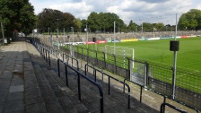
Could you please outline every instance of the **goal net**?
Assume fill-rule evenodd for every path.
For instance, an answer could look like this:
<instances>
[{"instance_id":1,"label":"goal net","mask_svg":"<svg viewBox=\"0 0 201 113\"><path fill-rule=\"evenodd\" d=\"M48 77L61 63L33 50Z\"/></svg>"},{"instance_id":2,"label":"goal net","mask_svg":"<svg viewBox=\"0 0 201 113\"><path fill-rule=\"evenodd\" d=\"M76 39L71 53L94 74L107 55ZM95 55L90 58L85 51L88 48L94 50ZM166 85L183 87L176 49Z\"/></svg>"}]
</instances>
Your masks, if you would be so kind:
<instances>
[{"instance_id":1,"label":"goal net","mask_svg":"<svg viewBox=\"0 0 201 113\"><path fill-rule=\"evenodd\" d=\"M100 47L99 46L98 51L102 51L106 53L106 60L107 58L107 54L113 54L117 56L122 57L124 60L123 61L126 61L127 56L128 57L132 59L133 61L134 59L134 49L133 48L129 48L125 47L115 46L105 45L104 47ZM133 63L131 68L134 68L134 61ZM125 62L122 63L124 64Z\"/></svg>"}]
</instances>

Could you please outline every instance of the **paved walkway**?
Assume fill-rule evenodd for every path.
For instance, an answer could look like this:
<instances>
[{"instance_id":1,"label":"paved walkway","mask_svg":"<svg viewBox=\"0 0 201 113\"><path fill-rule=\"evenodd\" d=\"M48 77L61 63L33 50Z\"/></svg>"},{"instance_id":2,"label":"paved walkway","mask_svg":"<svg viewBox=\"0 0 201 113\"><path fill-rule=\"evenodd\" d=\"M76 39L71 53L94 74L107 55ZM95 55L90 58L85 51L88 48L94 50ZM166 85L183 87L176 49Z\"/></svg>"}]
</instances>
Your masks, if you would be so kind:
<instances>
[{"instance_id":1,"label":"paved walkway","mask_svg":"<svg viewBox=\"0 0 201 113\"><path fill-rule=\"evenodd\" d=\"M33 46L24 42L11 42L13 43L2 47L0 53L0 113L24 113L25 109L24 96L24 60L28 57L27 46ZM32 52L36 52L38 51L34 51Z\"/></svg>"}]
</instances>

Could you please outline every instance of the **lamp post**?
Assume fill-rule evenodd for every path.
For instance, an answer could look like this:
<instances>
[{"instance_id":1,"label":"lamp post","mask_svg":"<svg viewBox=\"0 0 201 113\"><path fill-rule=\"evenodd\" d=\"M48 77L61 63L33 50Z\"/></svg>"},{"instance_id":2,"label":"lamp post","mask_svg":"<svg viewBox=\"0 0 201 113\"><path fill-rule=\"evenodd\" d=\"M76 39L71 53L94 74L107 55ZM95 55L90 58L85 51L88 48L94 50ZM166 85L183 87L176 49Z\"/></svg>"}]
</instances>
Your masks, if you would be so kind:
<instances>
[{"instance_id":1,"label":"lamp post","mask_svg":"<svg viewBox=\"0 0 201 113\"><path fill-rule=\"evenodd\" d=\"M115 25L116 25L114 20L114 56L115 54L115 42L116 38L115 33Z\"/></svg>"},{"instance_id":2,"label":"lamp post","mask_svg":"<svg viewBox=\"0 0 201 113\"><path fill-rule=\"evenodd\" d=\"M143 21L142 23L142 34L143 32Z\"/></svg>"},{"instance_id":3,"label":"lamp post","mask_svg":"<svg viewBox=\"0 0 201 113\"><path fill-rule=\"evenodd\" d=\"M86 27L87 39L87 44L88 42L88 30L87 25L86 23ZM88 48L88 43L87 45L87 50Z\"/></svg>"},{"instance_id":4,"label":"lamp post","mask_svg":"<svg viewBox=\"0 0 201 113\"><path fill-rule=\"evenodd\" d=\"M57 37L59 33L58 24L59 19L55 19L57 20Z\"/></svg>"},{"instance_id":5,"label":"lamp post","mask_svg":"<svg viewBox=\"0 0 201 113\"><path fill-rule=\"evenodd\" d=\"M174 44L174 49L173 47L174 51L173 49L174 53L174 58L172 72L173 70L172 81L172 99L175 99L176 83L176 73L177 59L177 53L179 46L178 48L179 44L179 43L176 42L177 34L177 13L176 16L176 24L175 28L176 26L175 31L174 42L178 44ZM176 47L177 50L175 50Z\"/></svg>"},{"instance_id":6,"label":"lamp post","mask_svg":"<svg viewBox=\"0 0 201 113\"><path fill-rule=\"evenodd\" d=\"M74 44L74 27L71 27L71 31L73 32L73 46Z\"/></svg>"}]
</instances>

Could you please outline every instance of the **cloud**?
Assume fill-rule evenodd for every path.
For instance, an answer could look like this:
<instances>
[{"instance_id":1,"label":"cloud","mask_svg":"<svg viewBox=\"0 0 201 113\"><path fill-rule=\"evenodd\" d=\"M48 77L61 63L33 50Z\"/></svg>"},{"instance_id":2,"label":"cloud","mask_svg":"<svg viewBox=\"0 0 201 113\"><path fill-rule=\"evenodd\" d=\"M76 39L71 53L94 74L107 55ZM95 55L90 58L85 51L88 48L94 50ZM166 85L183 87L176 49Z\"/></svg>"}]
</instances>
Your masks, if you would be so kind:
<instances>
[{"instance_id":1,"label":"cloud","mask_svg":"<svg viewBox=\"0 0 201 113\"><path fill-rule=\"evenodd\" d=\"M148 3L159 3L159 2L166 2L170 0L141 0L141 1L143 1ZM140 0L139 0L140 1Z\"/></svg>"},{"instance_id":2,"label":"cloud","mask_svg":"<svg viewBox=\"0 0 201 113\"><path fill-rule=\"evenodd\" d=\"M197 9L201 10L201 5L200 3L197 7Z\"/></svg>"},{"instance_id":3,"label":"cloud","mask_svg":"<svg viewBox=\"0 0 201 113\"><path fill-rule=\"evenodd\" d=\"M138 23L139 24L143 22L149 22L154 23L158 21L159 22L163 22L166 24L175 24L175 18L176 13L180 13L178 15L178 18L181 13L186 12L190 9L192 4L191 1L192 0L185 0L185 2L181 2L184 0L176 0L178 1L170 0L164 0L167 2L160 2L156 3L154 2L150 2L148 3L144 1L132 0L125 0L124 3L121 4L117 6L113 6L108 8L108 11L112 11L116 13L127 23L131 20Z\"/></svg>"},{"instance_id":4,"label":"cloud","mask_svg":"<svg viewBox=\"0 0 201 113\"><path fill-rule=\"evenodd\" d=\"M88 15L92 12L112 12L117 14L124 22L128 24L131 20L138 23L139 24L143 22L163 22L167 24L175 24L175 16L177 12L178 16L178 17L183 13L185 13L191 9L195 8L200 9L201 9L201 5L199 0L30 0L30 2L34 5L36 14L40 13L45 8L50 8L59 10L64 12L68 12L74 15L76 18L87 19Z\"/></svg>"},{"instance_id":5,"label":"cloud","mask_svg":"<svg viewBox=\"0 0 201 113\"><path fill-rule=\"evenodd\" d=\"M49 6L49 8L56 9L64 12L68 12L72 14L77 18L82 18L82 19L87 17L90 13L93 8L91 5L86 4L86 2L78 2L74 3L71 3L57 4Z\"/></svg>"}]
</instances>

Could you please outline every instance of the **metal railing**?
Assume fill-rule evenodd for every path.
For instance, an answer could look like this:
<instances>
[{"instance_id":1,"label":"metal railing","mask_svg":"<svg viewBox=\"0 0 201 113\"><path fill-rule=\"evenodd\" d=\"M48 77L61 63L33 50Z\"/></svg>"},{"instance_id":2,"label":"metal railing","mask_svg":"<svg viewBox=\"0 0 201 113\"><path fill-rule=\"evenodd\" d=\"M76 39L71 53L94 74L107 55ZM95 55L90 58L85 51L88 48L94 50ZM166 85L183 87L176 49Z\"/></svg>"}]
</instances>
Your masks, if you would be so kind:
<instances>
[{"instance_id":1,"label":"metal railing","mask_svg":"<svg viewBox=\"0 0 201 113\"><path fill-rule=\"evenodd\" d=\"M167 75L168 74L163 75L166 72L171 73L171 72L170 68L166 66L156 65L156 66L152 63L147 67L149 68L148 72L148 85L150 85L146 88L151 91L161 95L165 98L164 99L169 97L171 100L170 96L172 95L169 95L170 93L168 89L169 87L169 83L164 82L160 80L155 79L154 73L155 75L155 73L162 74L162 75L163 77ZM195 110L199 113L200 106L199 101L200 103L200 94L194 93L193 92L188 90L184 90L186 92L192 95L191 97L195 97L194 98L190 98L188 99L184 98L184 100L180 100L180 98L172 101L175 101L179 103L183 102L182 106L183 105L190 108ZM78 50L75 56L84 60L84 58L87 56L82 53L84 52L78 53ZM106 64L102 66L103 62L96 58L96 62L99 66L100 67L105 67ZM141 86L140 97L140 103L142 99L142 89L145 87ZM188 97L189 97L189 96L184 95L180 97L182 98L183 96ZM192 74L187 75L190 77L191 77ZM193 101L194 103L192 104L189 102ZM164 70L163 72L157 70ZM156 88L151 86L157 86ZM163 78L166 80L167 80L167 78ZM198 81L197 78L196 80ZM129 74L128 72L127 74ZM190 78L189 80L191 80ZM183 90L183 88L181 89ZM83 49L82 50L83 52ZM103 55L104 57L104 54ZM125 80L126 82L126 79Z\"/></svg>"},{"instance_id":2,"label":"metal railing","mask_svg":"<svg viewBox=\"0 0 201 113\"><path fill-rule=\"evenodd\" d=\"M44 58L47 63L48 61L49 67L51 65L50 54L50 50L47 49L49 48L47 48L43 45L39 43L35 42L33 42L33 43L36 48L40 53L43 58Z\"/></svg>"},{"instance_id":3,"label":"metal railing","mask_svg":"<svg viewBox=\"0 0 201 113\"><path fill-rule=\"evenodd\" d=\"M96 86L98 88L100 97L100 112L103 113L104 111L103 96L103 92L101 86L90 78L80 72L75 68L71 66L59 59L57 59L58 69L58 75L60 78L60 62L64 64L65 66L65 72L66 78L68 76L67 72L67 68L69 68L74 71L77 75L78 77L77 76L78 88L78 97L81 102L81 90L80 87L81 89L80 84L80 76L81 76L87 80L92 84Z\"/></svg>"},{"instance_id":4,"label":"metal railing","mask_svg":"<svg viewBox=\"0 0 201 113\"><path fill-rule=\"evenodd\" d=\"M68 65L70 60L71 60L71 65L72 67L75 61L76 63L76 65L78 72L79 70L78 60L70 55L68 55L64 53L63 54L63 58L62 58L64 62L66 57L66 61Z\"/></svg>"},{"instance_id":5,"label":"metal railing","mask_svg":"<svg viewBox=\"0 0 201 113\"><path fill-rule=\"evenodd\" d=\"M165 106L167 106L181 113L187 113L187 112L176 107L168 103L162 103L160 107L160 113L165 113Z\"/></svg>"},{"instance_id":6,"label":"metal railing","mask_svg":"<svg viewBox=\"0 0 201 113\"><path fill-rule=\"evenodd\" d=\"M196 110L200 110L201 108L200 104L201 100L201 96L199 88L200 86L199 81L201 80L200 77L200 73L195 73L191 71L183 70L178 68L177 70L177 74L183 76L176 80L176 87L177 89L175 93L177 95L175 99L171 99L172 97L172 85L170 80L172 73L172 69L170 66L162 64L158 64L153 62L148 61L150 62L142 63L146 61L140 60L139 59L134 61L136 65L136 62L141 63L145 65L146 65L146 70L144 74L147 76L143 79L147 79L145 84L147 89L151 91L161 95L161 96L166 97L170 99L179 103L184 103L181 105L183 105L192 109ZM116 61L118 61L116 56L114 56L111 54L107 54L107 56L110 55L110 58L115 61L111 62L112 61L108 62L107 61L111 60L109 59L106 60L106 54L103 52L88 49L77 46L75 50L75 57L84 60L88 63L100 68L108 71L128 79L130 79L131 71L129 65L125 68L121 67L118 66ZM194 85L195 83L196 87L192 88L191 87L192 80L195 80ZM143 87L141 86L140 98L142 99L142 91ZM134 71L138 71L135 67ZM136 82L135 84L139 85L140 84ZM127 63L127 61L132 61L130 60L126 60ZM142 78L137 78L140 79ZM182 98L185 97L187 98Z\"/></svg>"},{"instance_id":7,"label":"metal railing","mask_svg":"<svg viewBox=\"0 0 201 113\"><path fill-rule=\"evenodd\" d=\"M85 64L85 76L87 72L89 67L93 69L93 73L95 82L96 82L96 78L97 78L96 72L100 72L102 76L102 81L103 79L103 75L107 76L108 78L108 95L110 95L110 90L111 84L110 83L110 79L112 79L124 85L125 86L123 87L127 86L128 92L128 98L127 96L128 100L128 109L130 109L130 89L129 85L124 82L119 80L120 79L114 78L114 77L109 75L105 73L101 70L96 68L95 67L88 64ZM125 88L124 88L123 93L125 93Z\"/></svg>"}]
</instances>

